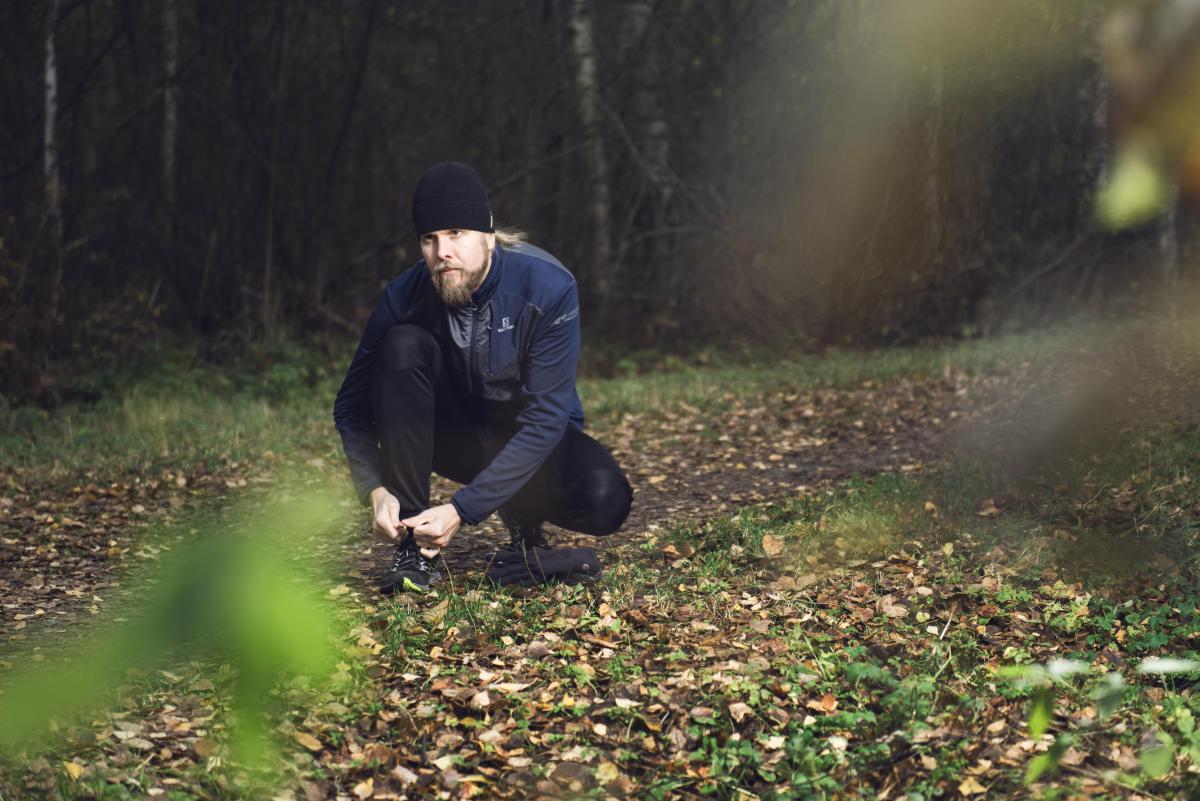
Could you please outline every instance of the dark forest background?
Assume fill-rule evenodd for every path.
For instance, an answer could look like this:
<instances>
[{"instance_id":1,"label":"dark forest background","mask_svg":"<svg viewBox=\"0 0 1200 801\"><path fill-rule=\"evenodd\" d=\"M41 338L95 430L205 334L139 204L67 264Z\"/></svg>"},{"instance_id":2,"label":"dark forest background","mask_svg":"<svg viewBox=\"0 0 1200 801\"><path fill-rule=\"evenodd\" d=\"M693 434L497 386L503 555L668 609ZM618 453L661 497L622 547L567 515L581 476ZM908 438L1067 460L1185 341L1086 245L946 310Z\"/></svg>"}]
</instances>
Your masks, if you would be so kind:
<instances>
[{"instance_id":1,"label":"dark forest background","mask_svg":"<svg viewBox=\"0 0 1200 801\"><path fill-rule=\"evenodd\" d=\"M1104 4L1056 0L899 4L865 0L655 0L407 3L196 0L52 0L0 4L0 396L51 404L84 391L79 375L118 368L155 341L185 343L199 359L222 360L257 345L354 337L384 283L418 257L407 205L418 174L432 162L456 158L476 165L490 188L498 223L523 229L573 269L584 291L585 338L598 353L649 347L668 350L735 341L890 344L1052 320L1073 310L1135 303L1142 289L1177 279L1190 237L1172 212L1130 233L1108 234L1093 223L1093 191L1110 154L1109 93L1096 41Z\"/></svg>"}]
</instances>

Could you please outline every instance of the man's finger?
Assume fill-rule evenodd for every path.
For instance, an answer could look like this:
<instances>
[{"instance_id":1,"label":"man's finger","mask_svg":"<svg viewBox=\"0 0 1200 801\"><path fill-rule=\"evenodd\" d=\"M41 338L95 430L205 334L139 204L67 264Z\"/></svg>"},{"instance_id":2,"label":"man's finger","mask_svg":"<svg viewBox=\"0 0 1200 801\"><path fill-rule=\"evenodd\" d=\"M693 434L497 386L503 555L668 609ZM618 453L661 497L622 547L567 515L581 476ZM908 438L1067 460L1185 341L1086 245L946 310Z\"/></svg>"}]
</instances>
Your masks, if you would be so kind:
<instances>
[{"instance_id":1,"label":"man's finger","mask_svg":"<svg viewBox=\"0 0 1200 801\"><path fill-rule=\"evenodd\" d=\"M385 519L376 518L376 531L386 536L389 540L394 541L399 538L399 534L395 526Z\"/></svg>"}]
</instances>

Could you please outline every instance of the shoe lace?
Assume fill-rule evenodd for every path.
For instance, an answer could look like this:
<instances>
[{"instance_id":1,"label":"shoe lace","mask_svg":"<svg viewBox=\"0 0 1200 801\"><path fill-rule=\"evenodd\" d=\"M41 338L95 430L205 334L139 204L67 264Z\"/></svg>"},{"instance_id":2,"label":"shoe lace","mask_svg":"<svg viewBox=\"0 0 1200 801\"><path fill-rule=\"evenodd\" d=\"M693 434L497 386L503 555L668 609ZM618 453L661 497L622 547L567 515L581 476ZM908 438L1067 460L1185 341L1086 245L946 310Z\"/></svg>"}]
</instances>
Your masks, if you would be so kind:
<instances>
[{"instance_id":1,"label":"shoe lace","mask_svg":"<svg viewBox=\"0 0 1200 801\"><path fill-rule=\"evenodd\" d=\"M396 548L393 558L391 567L392 571L415 569L425 573L433 573L433 564L421 554L419 549L411 537Z\"/></svg>"}]
</instances>

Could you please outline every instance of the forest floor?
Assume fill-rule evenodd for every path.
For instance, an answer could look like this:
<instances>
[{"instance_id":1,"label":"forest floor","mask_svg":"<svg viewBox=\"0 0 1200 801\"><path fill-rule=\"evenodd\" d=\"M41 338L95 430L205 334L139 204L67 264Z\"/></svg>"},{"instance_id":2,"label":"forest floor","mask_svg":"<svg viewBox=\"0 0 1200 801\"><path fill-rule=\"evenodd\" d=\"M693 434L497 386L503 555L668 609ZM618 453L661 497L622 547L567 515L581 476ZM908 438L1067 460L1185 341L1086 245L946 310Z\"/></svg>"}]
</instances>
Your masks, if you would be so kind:
<instances>
[{"instance_id":1,"label":"forest floor","mask_svg":"<svg viewBox=\"0 0 1200 801\"><path fill-rule=\"evenodd\" d=\"M480 557L504 539L495 523L463 531L445 552L448 578L433 595L380 598L371 587L389 552L366 537L370 521L342 492L333 516L297 527L287 554L332 611L332 655L324 675L278 676L265 715L281 751L270 768L246 769L233 722L260 710L239 694L239 675L252 673L235 648L218 659L172 630L163 639L170 654L121 672L114 706L56 720L54 736L37 746L11 745L0 778L0 798L333 798L502 797L931 798L935 797L1186 798L1200 790L1200 699L1193 699L1194 666L1147 662L1153 657L1194 658L1200 629L1196 536L1200 528L1196 345L1190 331L1147 325L1135 331L1086 330L907 352L779 361L753 367L691 367L671 374L583 384L591 429L627 469L635 490L634 511L623 530L602 543L556 531L555 541L598 545L606 562L606 579L595 586L497 590L482 581ZM52 674L66 644L65 670L79 670L102 645L75 638L135 626L162 594L146 582L174 574L188 541L214 530L213 510L264 509L307 492L293 477L299 464L313 493L344 478L326 407L336 382L317 374L315 387L263 396L154 387L97 409L8 422L0 479L0 704L13 704L27 668Z\"/></svg>"}]
</instances>

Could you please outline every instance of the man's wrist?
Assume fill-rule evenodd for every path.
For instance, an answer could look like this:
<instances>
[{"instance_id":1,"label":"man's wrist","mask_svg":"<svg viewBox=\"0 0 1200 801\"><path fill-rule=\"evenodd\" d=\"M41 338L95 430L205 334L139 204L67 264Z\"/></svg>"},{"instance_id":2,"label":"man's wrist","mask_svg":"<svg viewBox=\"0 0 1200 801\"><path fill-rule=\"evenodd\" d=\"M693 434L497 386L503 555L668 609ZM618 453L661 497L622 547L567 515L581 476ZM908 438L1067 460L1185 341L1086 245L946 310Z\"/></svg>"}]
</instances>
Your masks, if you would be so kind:
<instances>
[{"instance_id":1,"label":"man's wrist","mask_svg":"<svg viewBox=\"0 0 1200 801\"><path fill-rule=\"evenodd\" d=\"M382 486L378 486L370 491L368 497L373 507L378 505L379 501L384 497L390 495L390 494L386 488Z\"/></svg>"},{"instance_id":2,"label":"man's wrist","mask_svg":"<svg viewBox=\"0 0 1200 801\"><path fill-rule=\"evenodd\" d=\"M468 518L457 498L452 496L449 503L454 509L459 519L460 524L475 525L476 523Z\"/></svg>"}]
</instances>

